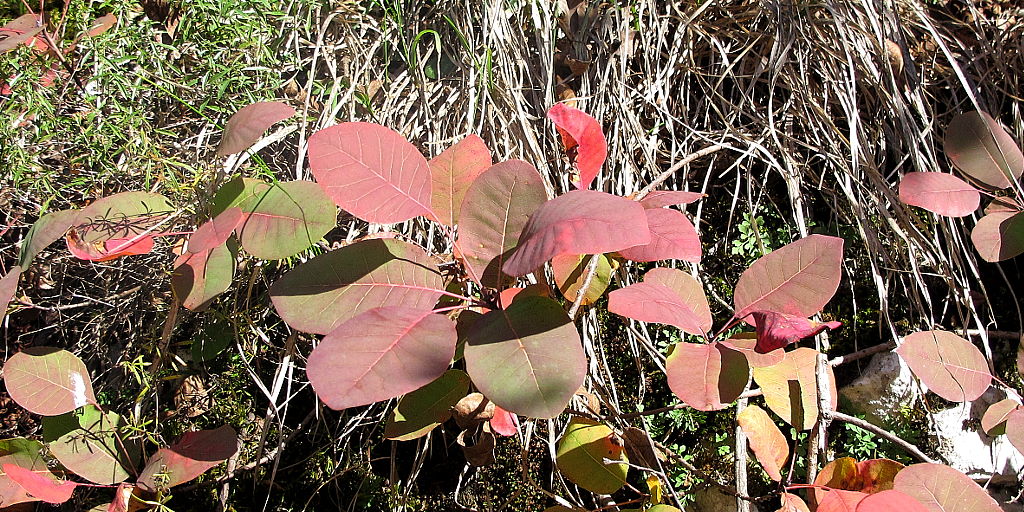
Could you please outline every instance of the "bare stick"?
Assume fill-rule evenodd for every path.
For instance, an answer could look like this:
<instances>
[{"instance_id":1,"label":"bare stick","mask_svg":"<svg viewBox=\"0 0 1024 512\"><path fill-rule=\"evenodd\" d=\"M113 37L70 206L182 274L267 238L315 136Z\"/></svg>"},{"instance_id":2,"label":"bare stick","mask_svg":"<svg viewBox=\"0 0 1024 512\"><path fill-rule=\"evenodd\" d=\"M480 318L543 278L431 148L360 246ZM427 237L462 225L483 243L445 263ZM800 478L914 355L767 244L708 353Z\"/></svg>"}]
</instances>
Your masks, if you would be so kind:
<instances>
[{"instance_id":1,"label":"bare stick","mask_svg":"<svg viewBox=\"0 0 1024 512\"><path fill-rule=\"evenodd\" d=\"M587 273L581 286L577 293L577 296L570 309L568 315L571 319L575 320L576 315L592 282L597 270L600 255L590 255L591 259L587 268Z\"/></svg>"},{"instance_id":2,"label":"bare stick","mask_svg":"<svg viewBox=\"0 0 1024 512\"><path fill-rule=\"evenodd\" d=\"M634 200L640 200L659 186L678 171L690 163L697 159L724 149L730 148L730 146L723 144L718 144L701 149L686 156L661 174L634 196Z\"/></svg>"}]
</instances>

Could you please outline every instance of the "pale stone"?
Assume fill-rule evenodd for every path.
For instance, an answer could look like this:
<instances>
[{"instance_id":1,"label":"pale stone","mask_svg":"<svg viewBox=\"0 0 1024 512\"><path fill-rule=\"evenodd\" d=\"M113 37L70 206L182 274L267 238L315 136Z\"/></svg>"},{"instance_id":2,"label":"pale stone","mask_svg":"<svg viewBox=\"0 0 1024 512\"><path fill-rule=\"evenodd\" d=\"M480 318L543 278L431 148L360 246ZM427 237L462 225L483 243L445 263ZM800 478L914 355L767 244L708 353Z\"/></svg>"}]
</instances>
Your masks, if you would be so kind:
<instances>
[{"instance_id":1,"label":"pale stone","mask_svg":"<svg viewBox=\"0 0 1024 512\"><path fill-rule=\"evenodd\" d=\"M839 390L840 395L850 401L851 410L843 412L864 415L866 420L872 423L884 426L890 426L905 421L905 415L902 411L909 407L916 407L921 400L921 394L924 389L914 378L910 369L895 352L888 351L875 355L861 373L861 377Z\"/></svg>"}]
</instances>

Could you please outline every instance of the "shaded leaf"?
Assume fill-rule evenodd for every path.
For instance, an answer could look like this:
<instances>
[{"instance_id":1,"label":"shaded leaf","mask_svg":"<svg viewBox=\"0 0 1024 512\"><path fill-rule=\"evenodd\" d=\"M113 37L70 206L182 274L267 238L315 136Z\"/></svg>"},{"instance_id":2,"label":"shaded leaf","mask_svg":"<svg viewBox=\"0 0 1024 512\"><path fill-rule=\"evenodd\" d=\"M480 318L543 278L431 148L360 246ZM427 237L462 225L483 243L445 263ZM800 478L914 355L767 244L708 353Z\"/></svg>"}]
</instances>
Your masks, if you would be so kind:
<instances>
[{"instance_id":1,"label":"shaded leaf","mask_svg":"<svg viewBox=\"0 0 1024 512\"><path fill-rule=\"evenodd\" d=\"M593 277L581 303L583 305L591 305L602 296L610 283L613 270L612 262L605 254L595 255L575 255L567 254L554 257L551 261L555 281L559 289L568 301L575 301L587 275L589 266L593 257L597 257L599 260Z\"/></svg>"},{"instance_id":2,"label":"shaded leaf","mask_svg":"<svg viewBox=\"0 0 1024 512\"><path fill-rule=\"evenodd\" d=\"M311 384L320 399L333 409L339 410L374 403L414 391L432 382L443 374L453 359L457 340L455 324L446 317L427 310L400 306L390 306L367 310L345 322L325 337L309 356L306 371Z\"/></svg>"},{"instance_id":3,"label":"shaded leaf","mask_svg":"<svg viewBox=\"0 0 1024 512\"><path fill-rule=\"evenodd\" d=\"M33 497L52 504L60 504L70 499L77 485L75 482L64 480L57 480L53 474L48 471L35 471L10 463L3 463L1 467L7 477L19 485Z\"/></svg>"},{"instance_id":4,"label":"shaded leaf","mask_svg":"<svg viewBox=\"0 0 1024 512\"><path fill-rule=\"evenodd\" d=\"M56 241L63 237L76 222L80 212L76 210L62 210L45 214L36 221L25 236L21 246L18 263L22 268L26 268L38 253Z\"/></svg>"},{"instance_id":5,"label":"shaded leaf","mask_svg":"<svg viewBox=\"0 0 1024 512\"><path fill-rule=\"evenodd\" d=\"M990 436L997 436L1005 433L1005 423L1010 413L1017 409L1020 405L1013 399L1008 398L989 406L981 419L982 430Z\"/></svg>"},{"instance_id":6,"label":"shaded leaf","mask_svg":"<svg viewBox=\"0 0 1024 512\"><path fill-rule=\"evenodd\" d=\"M193 254L201 254L225 243L244 218L241 208L236 206L227 209L197 228L188 240L187 251Z\"/></svg>"},{"instance_id":7,"label":"shaded leaf","mask_svg":"<svg viewBox=\"0 0 1024 512\"><path fill-rule=\"evenodd\" d=\"M764 354L780 348L783 348L801 339L814 336L826 329L838 329L842 324L836 321L821 323L803 317L770 311L755 311L751 313L757 332L757 342L755 346L755 351Z\"/></svg>"},{"instance_id":8,"label":"shaded leaf","mask_svg":"<svg viewBox=\"0 0 1024 512\"><path fill-rule=\"evenodd\" d=\"M579 171L579 180L573 180L573 185L579 189L588 188L599 173L601 168L607 157L607 143L599 122L591 116L575 108L562 103L557 103L549 109L547 116L555 125L561 137L566 150L577 147L576 165Z\"/></svg>"},{"instance_id":9,"label":"shaded leaf","mask_svg":"<svg viewBox=\"0 0 1024 512\"><path fill-rule=\"evenodd\" d=\"M972 186L953 175L939 172L909 172L901 179L899 187L899 200L907 204L923 208L937 214L952 217L961 217L969 215L979 208L981 197L980 192Z\"/></svg>"},{"instance_id":10,"label":"shaded leaf","mask_svg":"<svg viewBox=\"0 0 1024 512\"><path fill-rule=\"evenodd\" d=\"M924 331L908 335L896 350L918 378L931 390L947 400L960 402L977 400L988 388L992 379L984 356L972 343L952 333L944 331Z\"/></svg>"},{"instance_id":11,"label":"shaded leaf","mask_svg":"<svg viewBox=\"0 0 1024 512\"><path fill-rule=\"evenodd\" d=\"M746 387L749 379L749 368L745 359L740 353L717 343L706 344L678 343L671 348L666 361L669 388L686 404L700 411L711 411L723 409L736 400Z\"/></svg>"},{"instance_id":12,"label":"shaded leaf","mask_svg":"<svg viewBox=\"0 0 1024 512\"><path fill-rule=\"evenodd\" d=\"M891 489L867 496L859 503L856 510L858 512L928 512L927 508L915 499L908 495L896 490Z\"/></svg>"},{"instance_id":13,"label":"shaded leaf","mask_svg":"<svg viewBox=\"0 0 1024 512\"><path fill-rule=\"evenodd\" d=\"M512 276L521 276L533 271L552 258L561 254L600 254L649 243L651 239L643 207L635 201L602 192L587 190L574 190L546 202L531 215L519 239L518 245L510 258L504 263L502 270Z\"/></svg>"},{"instance_id":14,"label":"shaded leaf","mask_svg":"<svg viewBox=\"0 0 1024 512\"><path fill-rule=\"evenodd\" d=\"M476 178L491 166L492 158L489 150L482 139L475 134L471 134L446 150L428 162L432 181L431 207L438 221L449 226L455 225L459 220L459 214L467 191Z\"/></svg>"},{"instance_id":15,"label":"shaded leaf","mask_svg":"<svg viewBox=\"0 0 1024 512\"><path fill-rule=\"evenodd\" d=\"M789 446L786 438L766 412L756 405L748 405L736 416L739 425L748 439L751 447L758 461L772 480L779 482L782 478L781 472L789 455Z\"/></svg>"},{"instance_id":16,"label":"shaded leaf","mask_svg":"<svg viewBox=\"0 0 1024 512\"><path fill-rule=\"evenodd\" d=\"M131 476L127 468L134 468L139 455L139 446L123 435L125 424L120 416L112 412L105 413L93 405L87 405L79 411L70 412L60 416L43 417L44 438L52 455L65 467L81 477L98 484L114 484L124 481Z\"/></svg>"},{"instance_id":17,"label":"shaded leaf","mask_svg":"<svg viewBox=\"0 0 1024 512\"><path fill-rule=\"evenodd\" d=\"M234 249L223 244L198 254L187 252L177 258L171 280L171 286L176 298L186 308L193 311L201 311L208 307L216 297L228 290L232 282L236 258Z\"/></svg>"},{"instance_id":18,"label":"shaded leaf","mask_svg":"<svg viewBox=\"0 0 1024 512\"><path fill-rule=\"evenodd\" d=\"M485 171L474 181L467 191L462 205L457 243L457 248L467 267L470 277L488 287L501 287L512 279L500 270L518 241L521 233L531 214L547 201L547 194L541 177L533 165L520 160L510 160L496 164Z\"/></svg>"},{"instance_id":19,"label":"shaded leaf","mask_svg":"<svg viewBox=\"0 0 1024 512\"><path fill-rule=\"evenodd\" d=\"M663 461L666 460L665 454L656 448L653 444L649 436L644 430L634 427L628 427L623 430L623 440L625 444L625 449L632 464L655 469L659 468L659 460Z\"/></svg>"},{"instance_id":20,"label":"shaded leaf","mask_svg":"<svg viewBox=\"0 0 1024 512\"><path fill-rule=\"evenodd\" d=\"M28 411L45 416L53 416L63 414L88 404L97 404L88 370L82 361L70 352L48 347L31 347L11 356L4 365L3 374L7 390L13 400Z\"/></svg>"},{"instance_id":21,"label":"shaded leaf","mask_svg":"<svg viewBox=\"0 0 1024 512\"><path fill-rule=\"evenodd\" d=\"M903 493L918 501L930 512L1000 512L1000 508L991 496L966 475L948 466L937 464L922 463L909 466L900 471L894 479L894 489Z\"/></svg>"},{"instance_id":22,"label":"shaded leaf","mask_svg":"<svg viewBox=\"0 0 1024 512\"><path fill-rule=\"evenodd\" d=\"M979 220L971 232L971 240L982 258L986 261L993 262L1003 261L1017 256L1024 253L1024 212L1003 210L991 213L986 215Z\"/></svg>"},{"instance_id":23,"label":"shaded leaf","mask_svg":"<svg viewBox=\"0 0 1024 512\"><path fill-rule=\"evenodd\" d=\"M436 303L444 288L443 280L424 251L415 245L393 239L372 239L358 242L318 256L296 267L275 282L269 290L276 311L288 325L301 331L322 334L330 333L347 320L370 309L384 306L401 305L413 309L429 309Z\"/></svg>"},{"instance_id":24,"label":"shaded leaf","mask_svg":"<svg viewBox=\"0 0 1024 512\"><path fill-rule=\"evenodd\" d=\"M825 493L817 508L817 512L855 512L859 503L869 495L858 491L836 490L830 490Z\"/></svg>"},{"instance_id":25,"label":"shaded leaf","mask_svg":"<svg viewBox=\"0 0 1024 512\"><path fill-rule=\"evenodd\" d=\"M800 316L809 317L820 311L836 292L841 278L843 239L821 235L811 235L776 250L755 261L740 277L735 288L734 299L736 310L735 317L754 324L747 316L755 310L768 310Z\"/></svg>"},{"instance_id":26,"label":"shaded leaf","mask_svg":"<svg viewBox=\"0 0 1024 512\"><path fill-rule=\"evenodd\" d=\"M609 296L608 310L615 314L640 321L672 325L690 334L703 336L712 328L712 319L708 302L701 285L696 279L681 270L664 268L655 268L646 273L642 282L611 292Z\"/></svg>"},{"instance_id":27,"label":"shaded leaf","mask_svg":"<svg viewBox=\"0 0 1024 512\"><path fill-rule=\"evenodd\" d=\"M3 465L10 464L36 472L44 476L48 474L55 479L49 470L46 459L42 455L45 450L45 446L37 441L22 438L0 440L0 505L6 507L20 503L38 501L38 498L32 496L18 483L3 471Z\"/></svg>"},{"instance_id":28,"label":"shaded leaf","mask_svg":"<svg viewBox=\"0 0 1024 512\"><path fill-rule=\"evenodd\" d=\"M816 379L815 374L817 350L802 347L786 353L782 362L773 366L753 369L753 377L763 391L766 403L773 412L798 430L808 430L815 425L818 414ZM835 408L837 404L837 390L831 366L826 365L829 382L831 408Z\"/></svg>"},{"instance_id":29,"label":"shaded leaf","mask_svg":"<svg viewBox=\"0 0 1024 512\"><path fill-rule=\"evenodd\" d=\"M723 345L729 347L742 353L746 358L749 365L753 368L766 367L773 366L781 362L785 358L785 353L783 349L777 349L764 353L756 352L756 345L757 342L755 333L739 333L732 338L719 342ZM741 337L744 335L751 335L751 338Z\"/></svg>"},{"instance_id":30,"label":"shaded leaf","mask_svg":"<svg viewBox=\"0 0 1024 512\"><path fill-rule=\"evenodd\" d=\"M229 426L225 425L216 429L185 433L173 446L159 449L149 460L138 478L137 485L144 490L152 492L173 487L190 481L234 455L237 451L238 443L236 432Z\"/></svg>"},{"instance_id":31,"label":"shaded leaf","mask_svg":"<svg viewBox=\"0 0 1024 512\"><path fill-rule=\"evenodd\" d=\"M695 192L681 191L652 191L639 201L646 209L658 208L666 206L681 205L693 203L705 196L705 194Z\"/></svg>"},{"instance_id":32,"label":"shaded leaf","mask_svg":"<svg viewBox=\"0 0 1024 512\"><path fill-rule=\"evenodd\" d=\"M640 245L624 249L618 251L621 256L632 261L646 262L670 259L676 259L698 263L701 259L702 250L699 238L695 228L685 214L675 210L663 208L645 209L652 240L648 244Z\"/></svg>"},{"instance_id":33,"label":"shaded leaf","mask_svg":"<svg viewBox=\"0 0 1024 512\"><path fill-rule=\"evenodd\" d=\"M468 375L461 371L452 369L447 371L432 382L402 397L388 416L384 433L386 439L405 441L422 437L451 417L453 407L468 392L470 381Z\"/></svg>"},{"instance_id":34,"label":"shaded leaf","mask_svg":"<svg viewBox=\"0 0 1024 512\"><path fill-rule=\"evenodd\" d=\"M560 472L570 480L581 487L595 493L608 494L615 492L625 484L628 468L626 464L611 463L605 465L604 460L627 462L621 439L618 439L609 427L586 418L573 417L566 428L566 432L559 441L556 453L556 464Z\"/></svg>"},{"instance_id":35,"label":"shaded leaf","mask_svg":"<svg viewBox=\"0 0 1024 512\"><path fill-rule=\"evenodd\" d=\"M466 368L473 382L485 396L507 411L535 418L553 418L563 411L579 387L583 384L586 371L586 359L577 330L560 305L551 299L540 297L528 297L515 301L505 310L491 311L474 322L467 336L468 340L465 350Z\"/></svg>"},{"instance_id":36,"label":"shaded leaf","mask_svg":"<svg viewBox=\"0 0 1024 512\"><path fill-rule=\"evenodd\" d=\"M0 278L0 321L6 316L7 308L16 295L21 273L22 273L22 267L16 265L11 267L7 274Z\"/></svg>"},{"instance_id":37,"label":"shaded leaf","mask_svg":"<svg viewBox=\"0 0 1024 512\"><path fill-rule=\"evenodd\" d=\"M781 493L780 497L781 499L781 508L775 512L810 512L810 511L807 505L799 496L788 493Z\"/></svg>"},{"instance_id":38,"label":"shaded leaf","mask_svg":"<svg viewBox=\"0 0 1024 512\"><path fill-rule=\"evenodd\" d=\"M431 216L431 175L428 163L421 153L400 134L384 126L362 122L350 122L333 126L314 133L309 139L308 150L310 168L317 182L337 205L354 216L371 223L386 224L401 222L420 215Z\"/></svg>"},{"instance_id":39,"label":"shaded leaf","mask_svg":"<svg viewBox=\"0 0 1024 512\"><path fill-rule=\"evenodd\" d=\"M255 199L251 209L241 208L247 215L236 229L243 249L254 257L262 259L283 259L294 255L312 246L336 225L337 212L335 207L317 185L308 181L276 182Z\"/></svg>"},{"instance_id":40,"label":"shaded leaf","mask_svg":"<svg viewBox=\"0 0 1024 512\"><path fill-rule=\"evenodd\" d=\"M32 13L21 16L12 20L2 27L0 27L0 54L10 51L29 40L44 29L40 16Z\"/></svg>"},{"instance_id":41,"label":"shaded leaf","mask_svg":"<svg viewBox=\"0 0 1024 512\"><path fill-rule=\"evenodd\" d=\"M1024 171L1024 156L1009 134L986 112L970 111L959 115L952 120L947 128L944 139L944 150L957 168L967 175L983 183L996 188L1004 188L1010 186L1010 178L1019 178Z\"/></svg>"},{"instance_id":42,"label":"shaded leaf","mask_svg":"<svg viewBox=\"0 0 1024 512\"><path fill-rule=\"evenodd\" d=\"M273 102L259 102L250 104L240 109L228 119L220 144L217 151L218 156L226 156L244 151L258 141L265 131L273 125L296 114L295 109L282 102L277 101Z\"/></svg>"}]
</instances>

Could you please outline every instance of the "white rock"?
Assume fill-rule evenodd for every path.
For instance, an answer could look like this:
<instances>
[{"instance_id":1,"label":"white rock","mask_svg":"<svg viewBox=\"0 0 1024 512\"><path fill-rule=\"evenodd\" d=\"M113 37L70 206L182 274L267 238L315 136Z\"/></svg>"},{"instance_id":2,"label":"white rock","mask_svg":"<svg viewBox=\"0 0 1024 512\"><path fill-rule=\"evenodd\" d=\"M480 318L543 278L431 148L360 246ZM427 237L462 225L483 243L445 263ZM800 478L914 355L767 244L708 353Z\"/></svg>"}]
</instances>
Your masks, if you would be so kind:
<instances>
[{"instance_id":1,"label":"white rock","mask_svg":"<svg viewBox=\"0 0 1024 512\"><path fill-rule=\"evenodd\" d=\"M986 478L992 474L994 483L1005 483L1016 481L1017 476L1024 467L1024 457L1010 444L1005 435L993 438L981 431L979 424L981 418L990 405L1005 398L1005 394L992 388L976 401L933 413L934 432L939 448L939 454L953 467L976 479Z\"/></svg>"},{"instance_id":2,"label":"white rock","mask_svg":"<svg viewBox=\"0 0 1024 512\"><path fill-rule=\"evenodd\" d=\"M861 377L839 390L840 394L849 400L852 410L843 412L864 414L867 421L877 424L887 426L903 421L905 416L901 411L909 407L915 407L921 400L921 393L927 389L916 382L910 369L896 353L890 351L876 354L863 370Z\"/></svg>"}]
</instances>

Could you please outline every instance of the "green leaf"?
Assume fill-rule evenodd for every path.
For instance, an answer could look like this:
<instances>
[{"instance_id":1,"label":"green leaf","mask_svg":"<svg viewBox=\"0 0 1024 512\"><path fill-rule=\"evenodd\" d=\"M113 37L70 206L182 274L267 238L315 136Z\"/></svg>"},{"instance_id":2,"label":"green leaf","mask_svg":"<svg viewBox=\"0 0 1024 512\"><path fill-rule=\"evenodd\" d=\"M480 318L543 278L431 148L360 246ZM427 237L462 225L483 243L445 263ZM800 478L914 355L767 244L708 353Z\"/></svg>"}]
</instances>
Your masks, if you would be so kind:
<instances>
[{"instance_id":1,"label":"green leaf","mask_svg":"<svg viewBox=\"0 0 1024 512\"><path fill-rule=\"evenodd\" d=\"M605 459L628 462L621 441L616 442L613 431L608 427L586 418L573 418L567 427L565 434L559 442L556 455L556 463L558 468L565 476L578 485L592 492L603 494L609 494L615 492L625 484L628 468L627 464L604 464Z\"/></svg>"},{"instance_id":2,"label":"green leaf","mask_svg":"<svg viewBox=\"0 0 1024 512\"><path fill-rule=\"evenodd\" d=\"M23 268L27 267L38 253L54 242L63 237L66 233L77 221L80 211L76 210L63 210L45 214L36 221L30 229L22 243L18 264Z\"/></svg>"},{"instance_id":3,"label":"green leaf","mask_svg":"<svg viewBox=\"0 0 1024 512\"><path fill-rule=\"evenodd\" d=\"M120 193L98 199L78 212L74 228L81 241L87 244L101 243L113 239L133 237L155 226L174 210L166 198L159 194L134 191ZM67 219L60 218L61 223Z\"/></svg>"},{"instance_id":4,"label":"green leaf","mask_svg":"<svg viewBox=\"0 0 1024 512\"><path fill-rule=\"evenodd\" d=\"M337 209L319 186L310 181L294 181L274 184L261 194L245 201L245 206L238 205L248 216L236 230L245 251L257 258L270 260L290 257L312 246L336 225Z\"/></svg>"},{"instance_id":5,"label":"green leaf","mask_svg":"<svg viewBox=\"0 0 1024 512\"><path fill-rule=\"evenodd\" d=\"M44 440L48 442L50 451L65 467L83 478L98 484L115 484L125 480L131 476L126 468L133 468L139 459L140 453L138 445L121 434L124 430L125 424L120 416L112 412L105 413L93 405L87 405L79 411L70 412L62 415L43 418Z\"/></svg>"},{"instance_id":6,"label":"green leaf","mask_svg":"<svg viewBox=\"0 0 1024 512\"><path fill-rule=\"evenodd\" d=\"M423 436L451 417L451 410L459 400L467 394L470 381L467 374L459 370L448 370L439 378L427 385L402 397L388 417L384 433L385 438L402 441L415 439Z\"/></svg>"}]
</instances>

